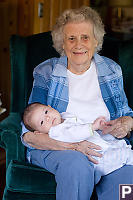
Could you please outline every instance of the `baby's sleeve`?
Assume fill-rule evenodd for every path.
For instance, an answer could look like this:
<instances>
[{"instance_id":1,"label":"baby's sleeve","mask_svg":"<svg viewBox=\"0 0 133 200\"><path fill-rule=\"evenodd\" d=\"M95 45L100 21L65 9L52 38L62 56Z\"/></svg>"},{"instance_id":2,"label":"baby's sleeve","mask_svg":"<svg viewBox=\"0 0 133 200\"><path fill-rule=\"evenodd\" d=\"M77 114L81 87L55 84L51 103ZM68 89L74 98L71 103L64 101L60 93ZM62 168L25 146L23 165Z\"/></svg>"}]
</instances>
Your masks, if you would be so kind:
<instances>
[{"instance_id":1,"label":"baby's sleeve","mask_svg":"<svg viewBox=\"0 0 133 200\"><path fill-rule=\"evenodd\" d=\"M85 140L86 140L91 136L93 135L92 127L91 124L75 124L67 123L64 123L60 124L51 128L49 132L49 137L56 140L64 142L79 142Z\"/></svg>"}]
</instances>

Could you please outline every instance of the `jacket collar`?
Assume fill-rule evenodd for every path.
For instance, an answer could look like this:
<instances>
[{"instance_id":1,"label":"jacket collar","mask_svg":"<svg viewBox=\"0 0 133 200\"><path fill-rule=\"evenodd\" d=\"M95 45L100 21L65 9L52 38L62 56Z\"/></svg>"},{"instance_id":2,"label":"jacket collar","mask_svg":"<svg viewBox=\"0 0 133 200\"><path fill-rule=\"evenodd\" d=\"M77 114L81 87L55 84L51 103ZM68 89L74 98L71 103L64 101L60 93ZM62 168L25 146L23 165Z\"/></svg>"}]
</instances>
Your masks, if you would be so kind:
<instances>
[{"instance_id":1,"label":"jacket collar","mask_svg":"<svg viewBox=\"0 0 133 200\"><path fill-rule=\"evenodd\" d=\"M110 69L108 62L105 62L104 57L100 56L99 54L95 53L94 56L94 61L96 65L98 73L98 76L103 76L112 75L110 74L114 73L112 69ZM62 77L67 77L67 57L65 56L61 56L58 60L54 67L52 75Z\"/></svg>"},{"instance_id":2,"label":"jacket collar","mask_svg":"<svg viewBox=\"0 0 133 200\"><path fill-rule=\"evenodd\" d=\"M67 57L65 56L61 56L58 60L54 67L52 75L55 76L63 77L67 77Z\"/></svg>"},{"instance_id":3,"label":"jacket collar","mask_svg":"<svg viewBox=\"0 0 133 200\"><path fill-rule=\"evenodd\" d=\"M109 62L105 61L104 57L99 55L100 54L95 53L94 56L94 62L95 62L98 73L98 76L104 76L111 75L113 73L115 72L110 67L111 62L109 60L107 61Z\"/></svg>"}]
</instances>

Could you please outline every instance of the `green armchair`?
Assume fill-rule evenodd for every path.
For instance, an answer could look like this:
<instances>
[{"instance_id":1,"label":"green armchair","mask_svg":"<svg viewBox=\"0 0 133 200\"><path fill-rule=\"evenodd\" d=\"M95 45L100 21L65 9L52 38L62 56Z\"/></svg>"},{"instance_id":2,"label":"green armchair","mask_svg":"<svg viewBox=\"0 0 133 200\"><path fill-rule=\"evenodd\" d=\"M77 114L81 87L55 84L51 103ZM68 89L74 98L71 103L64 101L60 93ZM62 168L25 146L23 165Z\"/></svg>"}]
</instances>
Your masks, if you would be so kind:
<instances>
[{"instance_id":1,"label":"green armchair","mask_svg":"<svg viewBox=\"0 0 133 200\"><path fill-rule=\"evenodd\" d=\"M50 173L46 170L30 164L26 160L26 150L22 143L20 139L21 131L21 119L23 111L27 104L30 93L32 86L33 79L32 74L34 67L45 60L52 57L59 57L59 55L52 46L52 41L51 36L49 31L44 33L38 34L26 37L12 36L10 42L11 71L11 78L12 82L11 89L11 100L10 111L9 116L0 123L0 146L6 150L6 186L4 191L3 200L55 200L55 191L56 185L54 175ZM132 79L133 73L133 41L122 42L118 40L106 36L101 53L102 55L107 56L113 59L121 65L124 75L125 90L129 101L129 105L133 108L133 83ZM96 200L95 192L93 193L92 200Z\"/></svg>"},{"instance_id":2,"label":"green armchair","mask_svg":"<svg viewBox=\"0 0 133 200\"><path fill-rule=\"evenodd\" d=\"M35 66L47 59L53 57L58 57L59 55L52 46L52 41L51 36L49 31L45 33L39 34L27 37L12 36L10 40L10 47L11 69L11 98L10 113L8 117L0 123L0 146L6 150L6 169L7 167L6 176L6 185L3 197L3 200L12 200L16 199L20 200L25 199L49 200L55 199L55 192L56 184L53 175L45 170L35 166L31 165L26 162L26 149L22 144L20 139L21 129L21 118L23 111L27 104L30 93L32 86L33 78L32 73Z\"/></svg>"}]
</instances>

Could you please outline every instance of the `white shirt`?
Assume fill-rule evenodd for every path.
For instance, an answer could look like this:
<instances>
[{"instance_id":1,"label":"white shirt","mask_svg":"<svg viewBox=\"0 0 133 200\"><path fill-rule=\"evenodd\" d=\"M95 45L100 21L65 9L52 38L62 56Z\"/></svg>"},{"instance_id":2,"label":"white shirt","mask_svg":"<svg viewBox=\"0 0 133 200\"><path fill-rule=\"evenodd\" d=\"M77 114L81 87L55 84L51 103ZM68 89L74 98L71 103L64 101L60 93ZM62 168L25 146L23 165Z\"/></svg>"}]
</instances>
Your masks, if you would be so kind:
<instances>
[{"instance_id":1,"label":"white shirt","mask_svg":"<svg viewBox=\"0 0 133 200\"><path fill-rule=\"evenodd\" d=\"M110 114L103 100L100 89L97 75L96 68L94 61L92 61L90 67L87 71L80 75L73 74L73 73L68 70L67 72L69 85L69 101L66 112L73 114L79 118L86 123L91 123L97 118L100 116L105 116L108 121L110 118Z\"/></svg>"}]
</instances>

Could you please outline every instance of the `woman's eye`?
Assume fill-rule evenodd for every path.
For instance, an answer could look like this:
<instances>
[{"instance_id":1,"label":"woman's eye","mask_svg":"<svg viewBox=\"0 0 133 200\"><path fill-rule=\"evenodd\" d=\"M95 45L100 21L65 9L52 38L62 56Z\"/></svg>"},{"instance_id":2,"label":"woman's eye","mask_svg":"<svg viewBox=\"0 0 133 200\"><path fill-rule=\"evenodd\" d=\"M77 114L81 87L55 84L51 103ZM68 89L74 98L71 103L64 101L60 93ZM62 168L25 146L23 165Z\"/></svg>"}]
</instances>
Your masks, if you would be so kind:
<instances>
[{"instance_id":1,"label":"woman's eye","mask_svg":"<svg viewBox=\"0 0 133 200\"><path fill-rule=\"evenodd\" d=\"M88 40L88 36L83 36L82 39L84 40Z\"/></svg>"},{"instance_id":2,"label":"woman's eye","mask_svg":"<svg viewBox=\"0 0 133 200\"><path fill-rule=\"evenodd\" d=\"M46 114L49 112L46 110L45 113Z\"/></svg>"},{"instance_id":3,"label":"woman's eye","mask_svg":"<svg viewBox=\"0 0 133 200\"><path fill-rule=\"evenodd\" d=\"M73 37L68 38L70 41L72 41L76 38Z\"/></svg>"},{"instance_id":4,"label":"woman's eye","mask_svg":"<svg viewBox=\"0 0 133 200\"><path fill-rule=\"evenodd\" d=\"M43 121L41 121L41 125L43 125Z\"/></svg>"}]
</instances>

